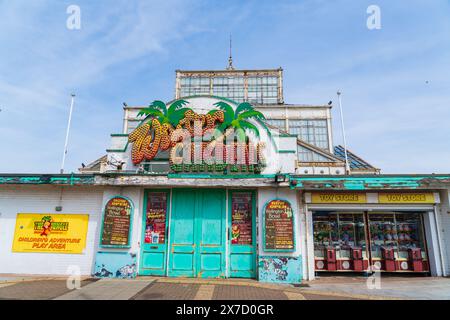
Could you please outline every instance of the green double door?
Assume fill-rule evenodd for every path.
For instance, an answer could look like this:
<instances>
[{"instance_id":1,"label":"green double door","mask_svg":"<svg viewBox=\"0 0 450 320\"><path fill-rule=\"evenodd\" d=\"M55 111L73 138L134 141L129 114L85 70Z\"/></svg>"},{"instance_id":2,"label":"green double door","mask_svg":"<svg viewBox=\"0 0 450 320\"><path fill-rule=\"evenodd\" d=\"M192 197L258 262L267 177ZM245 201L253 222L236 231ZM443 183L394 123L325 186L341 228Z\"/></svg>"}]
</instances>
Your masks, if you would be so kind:
<instances>
[{"instance_id":1,"label":"green double door","mask_svg":"<svg viewBox=\"0 0 450 320\"><path fill-rule=\"evenodd\" d=\"M170 222L170 239L168 247L168 276L197 277L207 278L212 277L226 277L226 246L227 242L226 225L226 191L221 189L172 189L172 212Z\"/></svg>"}]
</instances>

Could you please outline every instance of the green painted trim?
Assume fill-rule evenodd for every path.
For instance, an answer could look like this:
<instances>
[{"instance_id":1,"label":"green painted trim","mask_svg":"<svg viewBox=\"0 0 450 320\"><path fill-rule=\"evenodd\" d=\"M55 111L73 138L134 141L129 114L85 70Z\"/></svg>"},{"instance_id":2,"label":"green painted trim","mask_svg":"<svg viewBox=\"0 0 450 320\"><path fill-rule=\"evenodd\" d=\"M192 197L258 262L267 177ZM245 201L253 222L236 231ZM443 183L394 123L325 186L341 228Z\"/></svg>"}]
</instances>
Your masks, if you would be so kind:
<instances>
[{"instance_id":1,"label":"green painted trim","mask_svg":"<svg viewBox=\"0 0 450 320\"><path fill-rule=\"evenodd\" d=\"M125 152L127 151L128 143L127 143L124 149L106 149L107 152Z\"/></svg>"},{"instance_id":2,"label":"green painted trim","mask_svg":"<svg viewBox=\"0 0 450 320\"><path fill-rule=\"evenodd\" d=\"M207 174L182 174L170 173L167 175L169 179L224 179L252 179L273 178L276 176L273 174L263 174L259 175L255 174L243 175L239 174L233 175L225 175L219 174L221 175Z\"/></svg>"},{"instance_id":3,"label":"green painted trim","mask_svg":"<svg viewBox=\"0 0 450 320\"><path fill-rule=\"evenodd\" d=\"M111 137L127 137L130 135L128 134L110 134Z\"/></svg>"},{"instance_id":4,"label":"green painted trim","mask_svg":"<svg viewBox=\"0 0 450 320\"><path fill-rule=\"evenodd\" d=\"M135 209L133 201L129 198L124 196L118 195L112 197L107 201L103 207L102 221L101 228L99 243L99 248L131 248L131 242L133 223L134 207ZM128 241L127 245L102 245L102 240L104 225L104 221L106 210L106 206L113 198L121 198L126 200L130 203L131 207L130 218L130 226L128 236Z\"/></svg>"},{"instance_id":5,"label":"green painted trim","mask_svg":"<svg viewBox=\"0 0 450 320\"><path fill-rule=\"evenodd\" d=\"M174 99L166 103L167 106L169 106L173 103L178 100L184 100L192 98L212 98L222 100L233 104L238 107L239 103L231 99L223 97L212 95L192 95L190 96L186 96L178 99Z\"/></svg>"},{"instance_id":6,"label":"green painted trim","mask_svg":"<svg viewBox=\"0 0 450 320\"><path fill-rule=\"evenodd\" d=\"M8 174L0 175L0 185L5 184L27 184L36 185L43 184L66 185L95 185L95 179L94 175L90 174L73 174L40 174L36 175L18 174Z\"/></svg>"},{"instance_id":7,"label":"green painted trim","mask_svg":"<svg viewBox=\"0 0 450 320\"><path fill-rule=\"evenodd\" d=\"M298 185L294 186L290 185L290 189L305 189L309 186L304 184L308 182L315 185L309 189L322 190L332 189L355 190L367 190L392 188L403 189L419 189L427 186L427 182L435 182L450 183L450 175L387 175L381 176L377 175L367 176L333 176L311 177L290 177L290 181L296 181Z\"/></svg>"},{"instance_id":8,"label":"green painted trim","mask_svg":"<svg viewBox=\"0 0 450 320\"><path fill-rule=\"evenodd\" d=\"M296 134L280 133L279 136L282 137L293 137L298 138L298 135Z\"/></svg>"},{"instance_id":9,"label":"green painted trim","mask_svg":"<svg viewBox=\"0 0 450 320\"><path fill-rule=\"evenodd\" d=\"M171 211L171 189L144 189L144 199L142 213L141 239L140 254L138 272L139 274L152 275L156 275L167 276L168 272L167 269L169 256L168 252L169 238L169 215ZM148 194L152 192L166 192L166 206L167 210L166 214L165 231L165 245L157 244L148 244L155 246L165 246L164 251L164 270L162 274L158 274L158 272L152 273L147 270L142 268L143 264L143 253L145 249L145 237L146 221L147 217L146 215L148 198Z\"/></svg>"},{"instance_id":10,"label":"green painted trim","mask_svg":"<svg viewBox=\"0 0 450 320\"><path fill-rule=\"evenodd\" d=\"M263 244L263 251L266 252L295 252L296 250L297 245L296 240L296 212L290 201L280 198L274 198L270 200L269 200L264 204L263 209L263 218L262 216L263 221L262 225L263 229L262 231L263 240L262 238ZM267 249L266 246L266 239L265 212L266 206L272 201L276 201L274 200L279 200L287 202L291 207L291 209L293 213L292 221L293 227L293 249Z\"/></svg>"}]
</instances>

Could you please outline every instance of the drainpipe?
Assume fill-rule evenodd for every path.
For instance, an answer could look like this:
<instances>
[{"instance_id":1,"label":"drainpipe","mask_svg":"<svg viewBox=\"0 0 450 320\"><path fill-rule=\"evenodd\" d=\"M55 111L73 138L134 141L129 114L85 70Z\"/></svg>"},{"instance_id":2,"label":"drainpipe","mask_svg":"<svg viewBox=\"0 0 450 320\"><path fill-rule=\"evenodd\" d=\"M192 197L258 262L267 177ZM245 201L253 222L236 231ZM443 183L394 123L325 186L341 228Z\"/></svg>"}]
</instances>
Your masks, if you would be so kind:
<instances>
[{"instance_id":1,"label":"drainpipe","mask_svg":"<svg viewBox=\"0 0 450 320\"><path fill-rule=\"evenodd\" d=\"M309 230L309 222L308 215L309 211L308 204L305 203L304 205L305 225L306 226L305 231L305 238L306 252L304 253L304 257L306 261L306 269L308 280L309 281L314 280L315 276L314 275L311 279L310 274L310 258L314 259L315 258L310 256L309 247L309 241L308 240L310 235Z\"/></svg>"},{"instance_id":2,"label":"drainpipe","mask_svg":"<svg viewBox=\"0 0 450 320\"><path fill-rule=\"evenodd\" d=\"M444 259L443 257L442 246L442 244L439 229L439 225L438 214L436 205L434 205L433 208L435 223L436 227L436 231L438 243L440 260L440 263L442 271L442 276L446 277L447 276Z\"/></svg>"},{"instance_id":3,"label":"drainpipe","mask_svg":"<svg viewBox=\"0 0 450 320\"><path fill-rule=\"evenodd\" d=\"M345 160L346 174L350 174L350 168L348 158L347 148L346 137L344 122L344 118L343 113L341 99L341 92L339 91L337 92L338 98L339 106L341 122L341 126L343 139L344 149Z\"/></svg>"}]
</instances>

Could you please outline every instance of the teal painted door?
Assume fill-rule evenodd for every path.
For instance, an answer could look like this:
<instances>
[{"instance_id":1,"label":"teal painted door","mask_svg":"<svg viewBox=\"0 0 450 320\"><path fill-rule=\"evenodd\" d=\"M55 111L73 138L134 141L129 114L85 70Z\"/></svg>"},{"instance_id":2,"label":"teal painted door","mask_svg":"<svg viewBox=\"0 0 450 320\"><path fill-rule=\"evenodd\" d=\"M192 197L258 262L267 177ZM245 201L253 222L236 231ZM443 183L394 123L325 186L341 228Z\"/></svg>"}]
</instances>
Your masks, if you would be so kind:
<instances>
[{"instance_id":1,"label":"teal painted door","mask_svg":"<svg viewBox=\"0 0 450 320\"><path fill-rule=\"evenodd\" d=\"M231 190L229 193L229 239L229 276L243 278L256 278L256 204L254 191L239 191Z\"/></svg>"},{"instance_id":2,"label":"teal painted door","mask_svg":"<svg viewBox=\"0 0 450 320\"><path fill-rule=\"evenodd\" d=\"M173 205L170 229L169 276L201 277L205 278L210 277L225 277L225 257L226 239L225 210L225 194L224 190L216 189L173 189Z\"/></svg>"},{"instance_id":3,"label":"teal painted door","mask_svg":"<svg viewBox=\"0 0 450 320\"><path fill-rule=\"evenodd\" d=\"M166 259L167 255L167 224L170 206L170 190L148 190L145 192L144 203L143 225L141 247L141 253L139 273L141 275L155 275L162 276L166 275L166 267L167 263Z\"/></svg>"}]
</instances>

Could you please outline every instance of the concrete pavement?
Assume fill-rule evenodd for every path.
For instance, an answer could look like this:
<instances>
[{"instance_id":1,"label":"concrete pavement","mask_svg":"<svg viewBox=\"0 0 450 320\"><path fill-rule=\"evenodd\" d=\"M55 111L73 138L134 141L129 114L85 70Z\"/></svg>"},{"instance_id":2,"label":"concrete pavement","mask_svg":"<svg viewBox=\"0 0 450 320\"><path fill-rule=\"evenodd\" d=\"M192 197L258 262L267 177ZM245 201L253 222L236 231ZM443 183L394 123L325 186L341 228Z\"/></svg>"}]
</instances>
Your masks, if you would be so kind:
<instances>
[{"instance_id":1,"label":"concrete pavement","mask_svg":"<svg viewBox=\"0 0 450 320\"><path fill-rule=\"evenodd\" d=\"M366 285L368 278L345 276L334 276L332 277L322 277L314 281L306 282L299 286L263 283L250 279L205 279L183 278L149 277L139 277L135 279L86 279L81 282L81 289L71 290L67 289L65 278L27 278L21 281L17 279L11 279L0 282L0 299L46 299L69 300L214 300L340 300L367 299L371 300L392 299L450 299L450 278L384 277L379 278L379 288L371 289Z\"/></svg>"},{"instance_id":2,"label":"concrete pavement","mask_svg":"<svg viewBox=\"0 0 450 320\"><path fill-rule=\"evenodd\" d=\"M55 300L127 300L133 297L139 292L151 284L155 280L123 279L109 279L105 278L89 285L76 290L73 290L54 299Z\"/></svg>"},{"instance_id":3,"label":"concrete pavement","mask_svg":"<svg viewBox=\"0 0 450 320\"><path fill-rule=\"evenodd\" d=\"M426 300L450 300L450 278L434 277L412 277L382 276L378 279L371 277L366 278L360 277L354 277L334 276L332 277L322 277L313 281L307 282L308 286L303 289L302 292L309 293L325 293L338 296L347 295L363 298L370 295L374 299L379 298L383 299L388 298L403 299Z\"/></svg>"}]
</instances>

